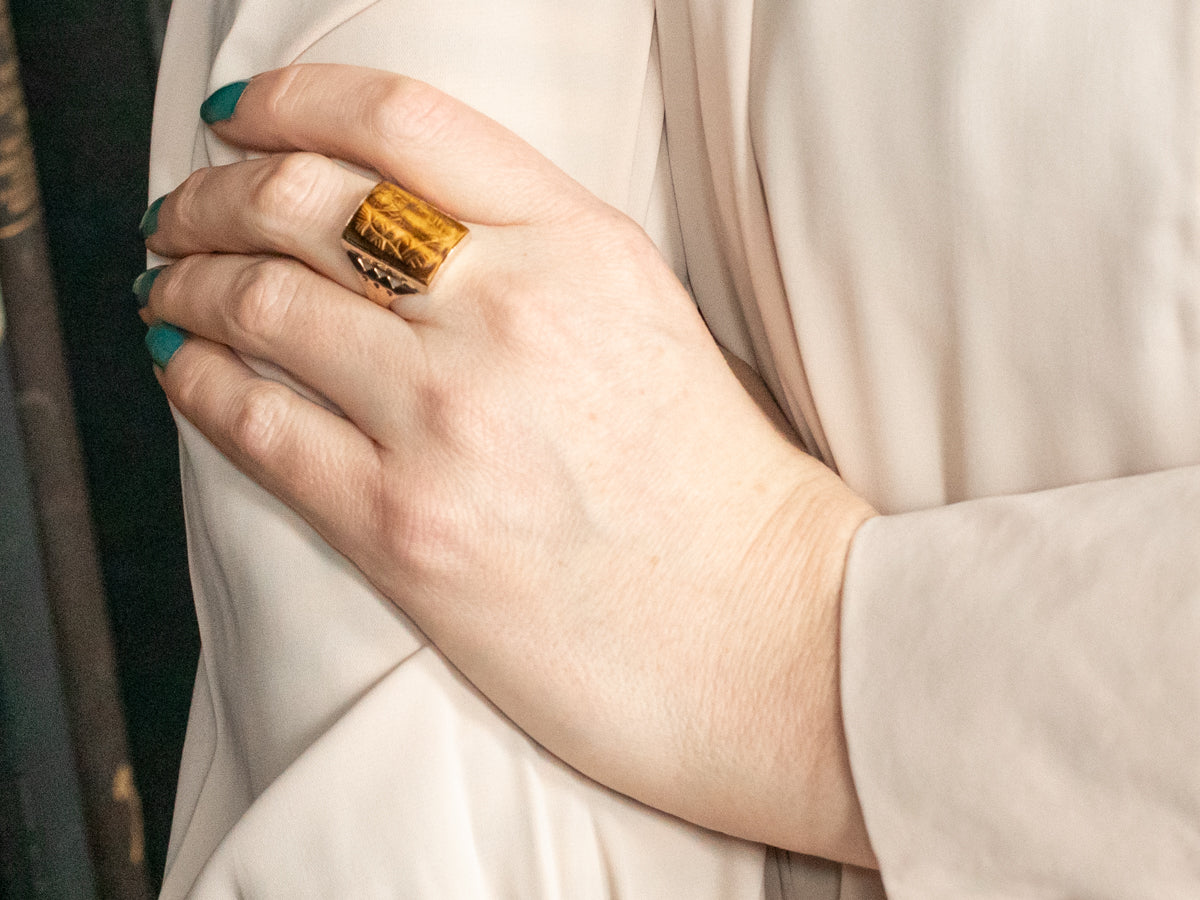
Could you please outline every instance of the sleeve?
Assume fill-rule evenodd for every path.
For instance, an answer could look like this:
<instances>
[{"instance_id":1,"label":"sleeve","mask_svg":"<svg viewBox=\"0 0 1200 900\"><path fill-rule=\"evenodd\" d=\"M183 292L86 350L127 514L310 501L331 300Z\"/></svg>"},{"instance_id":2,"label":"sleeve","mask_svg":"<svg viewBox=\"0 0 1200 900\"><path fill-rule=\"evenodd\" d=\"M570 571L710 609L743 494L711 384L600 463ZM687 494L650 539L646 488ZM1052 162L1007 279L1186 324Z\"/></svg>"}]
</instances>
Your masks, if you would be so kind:
<instances>
[{"instance_id":1,"label":"sleeve","mask_svg":"<svg viewBox=\"0 0 1200 900\"><path fill-rule=\"evenodd\" d=\"M843 597L842 669L844 717L854 777L891 900L1002 897L1179 898L1200 896L1200 488L1200 466L1022 495L980 500L872 520L859 532L850 556Z\"/></svg>"}]
</instances>

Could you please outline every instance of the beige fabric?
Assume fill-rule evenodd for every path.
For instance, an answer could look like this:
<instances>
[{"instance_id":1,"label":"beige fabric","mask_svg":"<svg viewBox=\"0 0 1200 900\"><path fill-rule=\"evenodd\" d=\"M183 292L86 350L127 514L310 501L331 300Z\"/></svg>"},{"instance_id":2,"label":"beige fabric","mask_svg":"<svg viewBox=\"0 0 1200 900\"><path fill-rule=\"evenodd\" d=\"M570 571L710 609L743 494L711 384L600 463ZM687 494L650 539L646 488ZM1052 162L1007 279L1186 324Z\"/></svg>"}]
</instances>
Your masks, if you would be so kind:
<instances>
[{"instance_id":1,"label":"beige fabric","mask_svg":"<svg viewBox=\"0 0 1200 900\"><path fill-rule=\"evenodd\" d=\"M765 895L765 849L684 824L589 782L540 749L456 674L413 626L292 514L239 474L189 426L179 423L194 588L203 642L163 896L212 897L598 898L621 897L759 898ZM165 193L196 167L239 159L195 120L200 100L219 85L289 61L353 60L424 77L506 122L572 171L583 182L648 225L668 251L679 242L662 154L662 102L652 44L653 9L645 3L608 3L600 11L566 11L554 2L514 4L500 13L484 2L458 2L432 18L409 2L219 3L178 1L168 36L156 123L152 190Z\"/></svg>"},{"instance_id":2,"label":"beige fabric","mask_svg":"<svg viewBox=\"0 0 1200 900\"><path fill-rule=\"evenodd\" d=\"M402 0L175 0L156 109L151 194L165 193L195 167L238 158L196 122L200 100L219 85L295 59L357 61L424 77L506 122L600 194L643 221L689 283L715 335L760 371L809 446L886 513L857 539L847 577L843 637L844 708L855 776L891 898L1197 897L1200 885L1200 300L1197 296L1197 5L1191 2L898 0L606 0L601 4L471 0L430 9ZM235 472L184 422L180 444L194 581L203 642L164 895L195 896L882 897L877 877L733 841L660 816L586 781L538 749L453 672L411 625L285 509Z\"/></svg>"}]
</instances>

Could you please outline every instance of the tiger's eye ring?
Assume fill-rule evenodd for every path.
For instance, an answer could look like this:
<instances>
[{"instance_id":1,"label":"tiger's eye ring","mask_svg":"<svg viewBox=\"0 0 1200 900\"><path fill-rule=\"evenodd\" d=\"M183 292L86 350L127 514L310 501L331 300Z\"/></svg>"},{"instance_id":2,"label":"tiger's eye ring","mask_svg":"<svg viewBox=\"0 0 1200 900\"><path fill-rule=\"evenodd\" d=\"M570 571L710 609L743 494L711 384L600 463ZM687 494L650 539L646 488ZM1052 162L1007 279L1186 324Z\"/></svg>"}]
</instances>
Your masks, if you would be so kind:
<instances>
[{"instance_id":1,"label":"tiger's eye ring","mask_svg":"<svg viewBox=\"0 0 1200 900\"><path fill-rule=\"evenodd\" d=\"M362 281L367 298L388 308L401 295L427 292L453 251L470 235L467 227L429 203L393 183L381 182L374 187L355 212L342 232L342 244Z\"/></svg>"}]
</instances>

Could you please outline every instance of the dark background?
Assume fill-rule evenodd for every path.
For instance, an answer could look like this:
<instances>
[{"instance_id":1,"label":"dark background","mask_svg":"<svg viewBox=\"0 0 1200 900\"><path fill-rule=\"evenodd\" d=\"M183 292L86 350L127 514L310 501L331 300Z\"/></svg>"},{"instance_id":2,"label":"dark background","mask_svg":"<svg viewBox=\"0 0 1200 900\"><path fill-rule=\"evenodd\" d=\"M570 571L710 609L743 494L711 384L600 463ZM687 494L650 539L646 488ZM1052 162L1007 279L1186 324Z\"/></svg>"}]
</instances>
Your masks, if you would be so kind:
<instances>
[{"instance_id":1,"label":"dark background","mask_svg":"<svg viewBox=\"0 0 1200 900\"><path fill-rule=\"evenodd\" d=\"M164 861L176 778L198 648L186 563L174 427L142 344L144 333L129 286L144 267L144 250L136 228L147 202L146 173L157 51L168 0L10 0L46 215L48 239L103 574L108 598L131 760L142 797L146 836L146 866L157 889Z\"/></svg>"}]
</instances>

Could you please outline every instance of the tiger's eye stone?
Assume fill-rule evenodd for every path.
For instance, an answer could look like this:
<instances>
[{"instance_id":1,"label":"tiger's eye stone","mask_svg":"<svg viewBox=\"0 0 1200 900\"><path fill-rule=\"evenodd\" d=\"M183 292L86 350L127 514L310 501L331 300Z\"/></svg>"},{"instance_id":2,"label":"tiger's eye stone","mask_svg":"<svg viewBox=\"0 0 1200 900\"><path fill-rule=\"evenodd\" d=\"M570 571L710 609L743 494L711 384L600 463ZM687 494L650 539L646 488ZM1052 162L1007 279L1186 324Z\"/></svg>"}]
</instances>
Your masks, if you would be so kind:
<instances>
[{"instance_id":1,"label":"tiger's eye stone","mask_svg":"<svg viewBox=\"0 0 1200 900\"><path fill-rule=\"evenodd\" d=\"M375 187L360 206L343 232L343 243L352 261L366 282L369 296L377 302L388 302L399 294L426 291L449 254L469 233L465 226L427 202L394 184L383 182Z\"/></svg>"}]
</instances>

